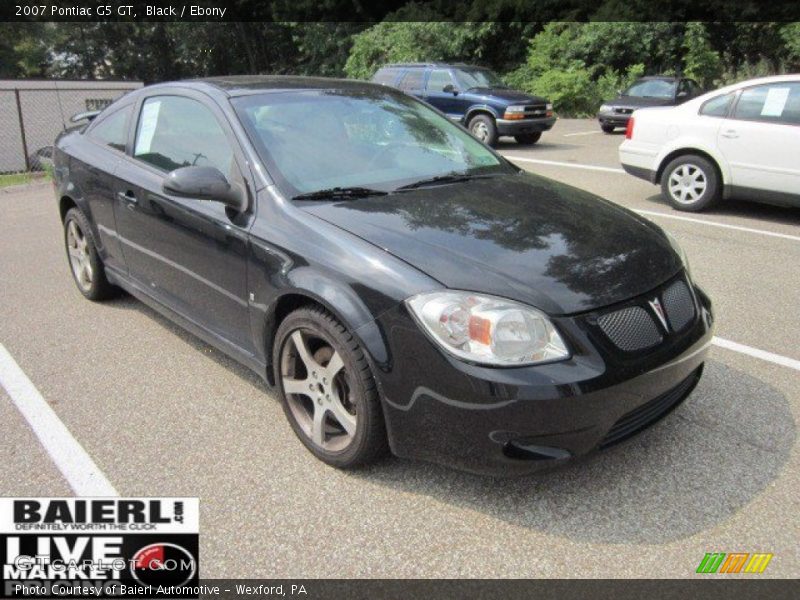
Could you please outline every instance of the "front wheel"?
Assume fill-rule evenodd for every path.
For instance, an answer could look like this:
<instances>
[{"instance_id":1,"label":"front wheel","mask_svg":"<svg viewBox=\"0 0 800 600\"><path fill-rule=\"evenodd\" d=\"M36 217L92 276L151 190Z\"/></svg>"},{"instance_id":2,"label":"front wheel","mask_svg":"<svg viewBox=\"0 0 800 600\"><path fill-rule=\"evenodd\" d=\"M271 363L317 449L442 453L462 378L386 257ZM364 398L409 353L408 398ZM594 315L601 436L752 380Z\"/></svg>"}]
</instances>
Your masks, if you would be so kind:
<instances>
[{"instance_id":1,"label":"front wheel","mask_svg":"<svg viewBox=\"0 0 800 600\"><path fill-rule=\"evenodd\" d=\"M662 194L670 203L675 208L682 211L697 212L704 210L712 206L718 201L721 194L719 177L713 164L703 157L696 155L685 155L672 160L666 167L661 178L661 184Z\"/></svg>"},{"instance_id":2,"label":"front wheel","mask_svg":"<svg viewBox=\"0 0 800 600\"><path fill-rule=\"evenodd\" d=\"M601 129L604 133L609 134L613 133L615 129L614 125L603 124L602 126L601 124Z\"/></svg>"},{"instance_id":3,"label":"front wheel","mask_svg":"<svg viewBox=\"0 0 800 600\"><path fill-rule=\"evenodd\" d=\"M515 135L515 141L522 145L531 145L536 143L540 140L542 133L540 132L535 132L535 133Z\"/></svg>"},{"instance_id":4,"label":"front wheel","mask_svg":"<svg viewBox=\"0 0 800 600\"><path fill-rule=\"evenodd\" d=\"M338 468L349 468L373 462L387 452L387 438L377 388L365 355L352 334L330 314L322 308L300 308L285 318L276 332L274 364L285 413L295 433L304 445L320 460Z\"/></svg>"},{"instance_id":5,"label":"front wheel","mask_svg":"<svg viewBox=\"0 0 800 600\"><path fill-rule=\"evenodd\" d=\"M469 130L475 138L489 146L495 146L498 136L496 125L494 119L488 115L478 114L469 121Z\"/></svg>"}]
</instances>

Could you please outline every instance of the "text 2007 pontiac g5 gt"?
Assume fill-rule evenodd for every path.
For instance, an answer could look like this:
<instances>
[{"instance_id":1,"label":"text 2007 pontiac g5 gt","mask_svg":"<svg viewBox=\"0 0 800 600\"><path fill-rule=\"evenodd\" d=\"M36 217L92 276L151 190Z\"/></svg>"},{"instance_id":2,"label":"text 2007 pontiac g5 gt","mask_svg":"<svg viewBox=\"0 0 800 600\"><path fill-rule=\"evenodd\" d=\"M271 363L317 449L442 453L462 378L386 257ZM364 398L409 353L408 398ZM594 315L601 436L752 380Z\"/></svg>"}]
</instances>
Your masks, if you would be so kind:
<instances>
[{"instance_id":1,"label":"text 2007 pontiac g5 gt","mask_svg":"<svg viewBox=\"0 0 800 600\"><path fill-rule=\"evenodd\" d=\"M360 82L300 78L238 77L155 85L130 93L107 108L88 126L62 134L55 148L55 178L68 258L79 291L96 301L124 289L259 373L281 396L287 418L302 443L321 460L341 468L370 462L387 451L483 473L522 473L613 445L660 419L689 395L700 378L712 332L711 302L693 282L678 244L657 226L596 196L519 170L427 105L394 90Z\"/></svg>"}]
</instances>

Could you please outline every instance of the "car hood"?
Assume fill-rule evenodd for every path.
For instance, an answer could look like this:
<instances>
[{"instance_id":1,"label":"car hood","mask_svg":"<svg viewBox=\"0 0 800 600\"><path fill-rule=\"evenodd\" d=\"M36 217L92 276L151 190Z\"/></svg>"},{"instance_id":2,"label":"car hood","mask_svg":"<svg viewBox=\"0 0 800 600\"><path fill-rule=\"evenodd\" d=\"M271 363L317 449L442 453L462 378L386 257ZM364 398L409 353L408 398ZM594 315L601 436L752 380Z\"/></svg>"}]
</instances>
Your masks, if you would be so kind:
<instances>
[{"instance_id":1,"label":"car hood","mask_svg":"<svg viewBox=\"0 0 800 600\"><path fill-rule=\"evenodd\" d=\"M673 105L674 101L670 98L656 98L627 96L620 96L604 104L616 107L644 107L667 106Z\"/></svg>"},{"instance_id":2,"label":"car hood","mask_svg":"<svg viewBox=\"0 0 800 600\"><path fill-rule=\"evenodd\" d=\"M544 98L505 88L498 88L476 87L466 91L467 94L478 96L490 96L494 99L501 100L510 104L517 103L529 104L534 103L538 104L547 102Z\"/></svg>"},{"instance_id":3,"label":"car hood","mask_svg":"<svg viewBox=\"0 0 800 600\"><path fill-rule=\"evenodd\" d=\"M475 291L515 299L555 315L572 314L613 304L650 291L682 269L682 262L661 228L628 210L579 189L526 173L521 173L424 188L382 196L338 202L304 203L304 210L370 242L433 277L448 288Z\"/></svg>"}]
</instances>

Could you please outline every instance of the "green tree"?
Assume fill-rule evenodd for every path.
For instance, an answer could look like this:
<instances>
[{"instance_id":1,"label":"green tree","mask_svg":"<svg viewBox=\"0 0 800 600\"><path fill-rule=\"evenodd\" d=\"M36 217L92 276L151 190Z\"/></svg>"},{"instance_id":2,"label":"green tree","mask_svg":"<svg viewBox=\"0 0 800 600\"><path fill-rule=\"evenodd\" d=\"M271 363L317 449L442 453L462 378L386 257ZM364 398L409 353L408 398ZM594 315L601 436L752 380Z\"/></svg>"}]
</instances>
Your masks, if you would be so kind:
<instances>
[{"instance_id":1,"label":"green tree","mask_svg":"<svg viewBox=\"0 0 800 600\"><path fill-rule=\"evenodd\" d=\"M702 86L710 86L720 77L722 69L721 59L719 53L711 47L704 24L699 22L692 22L687 24L683 45L686 52L684 59L684 74L696 80Z\"/></svg>"}]
</instances>

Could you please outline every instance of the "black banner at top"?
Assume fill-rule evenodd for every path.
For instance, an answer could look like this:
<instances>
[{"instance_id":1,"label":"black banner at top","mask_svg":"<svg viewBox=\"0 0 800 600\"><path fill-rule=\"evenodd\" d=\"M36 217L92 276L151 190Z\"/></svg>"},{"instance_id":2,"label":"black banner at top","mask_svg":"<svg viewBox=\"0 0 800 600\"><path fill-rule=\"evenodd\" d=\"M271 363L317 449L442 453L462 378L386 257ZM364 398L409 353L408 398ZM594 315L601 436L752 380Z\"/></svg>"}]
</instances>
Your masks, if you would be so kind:
<instances>
[{"instance_id":1,"label":"black banner at top","mask_svg":"<svg viewBox=\"0 0 800 600\"><path fill-rule=\"evenodd\" d=\"M297 22L356 22L403 21L512 22L573 21L630 21L783 22L800 20L800 5L794 0L707 0L703 2L692 0L541 0L526 2L515 0L465 0L459 3L440 0L385 0L381 2L364 2L360 0L240 0L232 1L212 0L122 1L100 0L7 0L0 5L0 20L8 22L45 22L49 21L74 22Z\"/></svg>"}]
</instances>

